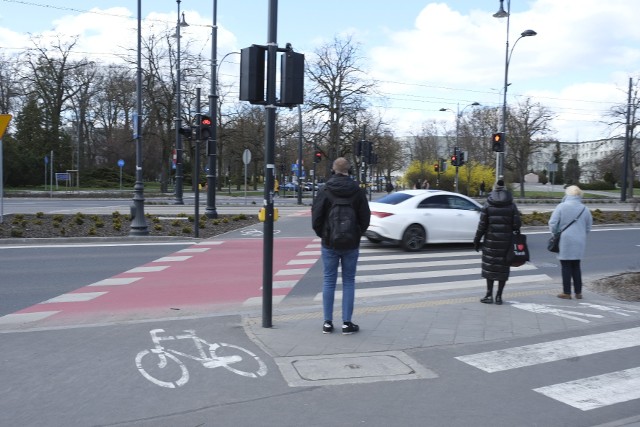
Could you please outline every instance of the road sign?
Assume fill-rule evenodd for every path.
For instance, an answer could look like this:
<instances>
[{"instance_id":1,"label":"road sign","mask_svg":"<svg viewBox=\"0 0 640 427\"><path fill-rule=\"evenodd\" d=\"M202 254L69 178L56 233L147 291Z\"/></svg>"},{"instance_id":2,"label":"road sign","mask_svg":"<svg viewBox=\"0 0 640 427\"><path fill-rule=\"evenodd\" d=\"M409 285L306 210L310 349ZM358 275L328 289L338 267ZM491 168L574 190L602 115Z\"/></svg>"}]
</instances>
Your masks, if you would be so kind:
<instances>
[{"instance_id":1,"label":"road sign","mask_svg":"<svg viewBox=\"0 0 640 427\"><path fill-rule=\"evenodd\" d=\"M245 149L243 153L242 159L244 164L247 165L251 162L251 152L249 149Z\"/></svg>"},{"instance_id":2,"label":"road sign","mask_svg":"<svg viewBox=\"0 0 640 427\"><path fill-rule=\"evenodd\" d=\"M117 165L121 168L123 167L125 163L123 159L119 159L117 163Z\"/></svg>"},{"instance_id":3,"label":"road sign","mask_svg":"<svg viewBox=\"0 0 640 427\"><path fill-rule=\"evenodd\" d=\"M3 137L7 127L12 117L10 114L0 114L0 139Z\"/></svg>"}]
</instances>

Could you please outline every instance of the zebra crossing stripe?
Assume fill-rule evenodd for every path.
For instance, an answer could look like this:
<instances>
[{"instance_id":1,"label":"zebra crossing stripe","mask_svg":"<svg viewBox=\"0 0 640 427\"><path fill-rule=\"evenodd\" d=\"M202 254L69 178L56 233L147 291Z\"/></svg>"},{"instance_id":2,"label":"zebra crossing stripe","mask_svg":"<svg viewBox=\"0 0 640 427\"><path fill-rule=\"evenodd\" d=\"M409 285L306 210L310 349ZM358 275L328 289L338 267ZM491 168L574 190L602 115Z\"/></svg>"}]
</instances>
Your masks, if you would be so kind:
<instances>
[{"instance_id":1,"label":"zebra crossing stripe","mask_svg":"<svg viewBox=\"0 0 640 427\"><path fill-rule=\"evenodd\" d=\"M505 349L456 357L456 359L489 373L497 372L577 357L600 353L608 351L640 346L640 327L604 333L589 335Z\"/></svg>"},{"instance_id":2,"label":"zebra crossing stripe","mask_svg":"<svg viewBox=\"0 0 640 427\"><path fill-rule=\"evenodd\" d=\"M628 369L558 384L537 388L533 390L546 396L579 409L585 411L640 398L640 367Z\"/></svg>"},{"instance_id":3,"label":"zebra crossing stripe","mask_svg":"<svg viewBox=\"0 0 640 427\"><path fill-rule=\"evenodd\" d=\"M480 288L484 289L486 286L486 279L481 279L462 280L454 281L411 285L393 286L370 288L364 288L358 284L360 278L356 278L356 297L361 298L385 296L429 292L475 288ZM550 280L549 276L545 274L521 276L512 276L509 280L509 284L524 284ZM342 291L335 291L335 300L342 300ZM322 293L317 293L313 301L322 301Z\"/></svg>"}]
</instances>

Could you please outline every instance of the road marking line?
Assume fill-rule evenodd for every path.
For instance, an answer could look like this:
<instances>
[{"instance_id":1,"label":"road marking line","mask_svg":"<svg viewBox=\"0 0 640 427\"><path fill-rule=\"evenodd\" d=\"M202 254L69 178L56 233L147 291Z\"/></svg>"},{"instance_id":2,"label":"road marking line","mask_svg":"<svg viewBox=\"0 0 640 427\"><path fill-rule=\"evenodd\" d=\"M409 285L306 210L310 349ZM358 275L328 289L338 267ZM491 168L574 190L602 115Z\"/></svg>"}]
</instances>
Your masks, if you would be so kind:
<instances>
[{"instance_id":1,"label":"road marking line","mask_svg":"<svg viewBox=\"0 0 640 427\"><path fill-rule=\"evenodd\" d=\"M356 286L356 297L361 298L374 297L395 295L430 292L474 288L486 288L486 279L473 279L471 280L466 280L436 283L384 287L372 288L364 288ZM512 284L536 282L550 280L552 278L545 274L524 276L512 276L508 283ZM335 297L336 301L342 299L342 291L335 291ZM322 301L322 293L319 293L314 297L314 301Z\"/></svg>"},{"instance_id":2,"label":"road marking line","mask_svg":"<svg viewBox=\"0 0 640 427\"><path fill-rule=\"evenodd\" d=\"M142 267L137 267L129 270L124 273L140 273L153 272L157 272L162 271L170 267L168 266L140 266Z\"/></svg>"},{"instance_id":3,"label":"road marking line","mask_svg":"<svg viewBox=\"0 0 640 427\"><path fill-rule=\"evenodd\" d=\"M272 286L275 289L282 289L293 288L298 282L298 280L290 280L286 281L273 281ZM263 287L259 288L262 289L262 288Z\"/></svg>"},{"instance_id":4,"label":"road marking line","mask_svg":"<svg viewBox=\"0 0 640 427\"><path fill-rule=\"evenodd\" d=\"M550 314L584 323L589 323L591 322L584 317L597 318L599 319L605 317L602 315L585 313L572 310L567 310L560 308L554 308L559 306L531 303L521 303L513 300L512 306L523 310L535 313L543 313Z\"/></svg>"},{"instance_id":5,"label":"road marking line","mask_svg":"<svg viewBox=\"0 0 640 427\"><path fill-rule=\"evenodd\" d=\"M313 256L320 257L321 255L321 251L302 251L298 253L297 256Z\"/></svg>"},{"instance_id":6,"label":"road marking line","mask_svg":"<svg viewBox=\"0 0 640 427\"><path fill-rule=\"evenodd\" d=\"M312 249L322 248L320 243L314 243L312 244L306 245L305 248Z\"/></svg>"},{"instance_id":7,"label":"road marking line","mask_svg":"<svg viewBox=\"0 0 640 427\"><path fill-rule=\"evenodd\" d=\"M533 389L535 391L553 399L585 411L640 398L640 367L610 373Z\"/></svg>"},{"instance_id":8,"label":"road marking line","mask_svg":"<svg viewBox=\"0 0 640 427\"><path fill-rule=\"evenodd\" d=\"M302 275L306 274L309 270L308 268L303 268L305 269L294 269L280 270L274 275L277 276L281 276L298 275Z\"/></svg>"},{"instance_id":9,"label":"road marking line","mask_svg":"<svg viewBox=\"0 0 640 427\"><path fill-rule=\"evenodd\" d=\"M204 241L195 243L196 246L207 245L220 245L224 243L226 241L217 241L208 240Z\"/></svg>"},{"instance_id":10,"label":"road marking line","mask_svg":"<svg viewBox=\"0 0 640 427\"><path fill-rule=\"evenodd\" d=\"M461 252L448 253L444 252L434 253L408 253L388 254L382 255L360 256L358 260L359 262L364 261L380 261L397 260L420 259L440 258L463 257L475 257L477 261L480 261L480 255L473 251L467 251Z\"/></svg>"},{"instance_id":11,"label":"road marking line","mask_svg":"<svg viewBox=\"0 0 640 427\"><path fill-rule=\"evenodd\" d=\"M92 300L98 297L107 293L108 292L87 292L83 293L71 293L63 294L43 302L41 304L55 303L78 302L84 302Z\"/></svg>"},{"instance_id":12,"label":"road marking line","mask_svg":"<svg viewBox=\"0 0 640 427\"><path fill-rule=\"evenodd\" d=\"M489 373L502 371L588 355L614 350L640 346L640 327L604 333L589 335L500 350L456 357L456 359Z\"/></svg>"},{"instance_id":13,"label":"road marking line","mask_svg":"<svg viewBox=\"0 0 640 427\"><path fill-rule=\"evenodd\" d=\"M211 249L212 248L204 247L202 248L187 248L177 251L177 253L200 253L205 252Z\"/></svg>"},{"instance_id":14,"label":"road marking line","mask_svg":"<svg viewBox=\"0 0 640 427\"><path fill-rule=\"evenodd\" d=\"M187 260L193 257L191 256L166 256L168 257L163 257L153 261L151 262L178 262Z\"/></svg>"},{"instance_id":15,"label":"road marking line","mask_svg":"<svg viewBox=\"0 0 640 427\"><path fill-rule=\"evenodd\" d=\"M317 258L315 259L297 259L291 260L286 264L289 265L305 265L314 264L316 263L318 259Z\"/></svg>"},{"instance_id":16,"label":"road marking line","mask_svg":"<svg viewBox=\"0 0 640 427\"><path fill-rule=\"evenodd\" d=\"M114 278L110 278L99 281L87 286L106 286L123 285L127 285L142 279L142 277L118 277Z\"/></svg>"},{"instance_id":17,"label":"road marking line","mask_svg":"<svg viewBox=\"0 0 640 427\"><path fill-rule=\"evenodd\" d=\"M32 322L41 320L56 314L61 311L40 311L42 312L24 313L16 313L10 314L0 317L0 325L14 324Z\"/></svg>"}]
</instances>

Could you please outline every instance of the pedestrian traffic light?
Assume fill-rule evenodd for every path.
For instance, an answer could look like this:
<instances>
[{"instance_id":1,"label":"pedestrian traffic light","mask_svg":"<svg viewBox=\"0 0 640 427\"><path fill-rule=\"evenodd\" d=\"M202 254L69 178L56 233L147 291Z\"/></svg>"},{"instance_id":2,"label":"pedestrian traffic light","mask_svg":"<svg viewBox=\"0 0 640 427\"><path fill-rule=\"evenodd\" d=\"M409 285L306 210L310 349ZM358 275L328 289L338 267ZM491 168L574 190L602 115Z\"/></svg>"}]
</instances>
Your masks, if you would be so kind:
<instances>
[{"instance_id":1,"label":"pedestrian traffic light","mask_svg":"<svg viewBox=\"0 0 640 427\"><path fill-rule=\"evenodd\" d=\"M451 165L454 166L459 166L459 158L457 154L458 153L451 155Z\"/></svg>"},{"instance_id":2,"label":"pedestrian traffic light","mask_svg":"<svg viewBox=\"0 0 640 427\"><path fill-rule=\"evenodd\" d=\"M505 148L504 133L500 132L498 133L494 133L492 136L492 148L494 152L504 152Z\"/></svg>"},{"instance_id":3,"label":"pedestrian traffic light","mask_svg":"<svg viewBox=\"0 0 640 427\"><path fill-rule=\"evenodd\" d=\"M191 140L193 136L193 129L190 127L192 126L184 126L186 127L181 127L178 131L180 135L189 140Z\"/></svg>"},{"instance_id":4,"label":"pedestrian traffic light","mask_svg":"<svg viewBox=\"0 0 640 427\"><path fill-rule=\"evenodd\" d=\"M434 171L437 173L439 173L440 169L440 167L439 163L435 163L434 166Z\"/></svg>"},{"instance_id":5,"label":"pedestrian traffic light","mask_svg":"<svg viewBox=\"0 0 640 427\"><path fill-rule=\"evenodd\" d=\"M322 159L322 152L320 151L316 151L315 154L314 159L314 163L319 163Z\"/></svg>"},{"instance_id":6,"label":"pedestrian traffic light","mask_svg":"<svg viewBox=\"0 0 640 427\"><path fill-rule=\"evenodd\" d=\"M211 137L212 133L212 127L213 123L211 118L207 115L203 114L196 114L196 140L207 140Z\"/></svg>"}]
</instances>

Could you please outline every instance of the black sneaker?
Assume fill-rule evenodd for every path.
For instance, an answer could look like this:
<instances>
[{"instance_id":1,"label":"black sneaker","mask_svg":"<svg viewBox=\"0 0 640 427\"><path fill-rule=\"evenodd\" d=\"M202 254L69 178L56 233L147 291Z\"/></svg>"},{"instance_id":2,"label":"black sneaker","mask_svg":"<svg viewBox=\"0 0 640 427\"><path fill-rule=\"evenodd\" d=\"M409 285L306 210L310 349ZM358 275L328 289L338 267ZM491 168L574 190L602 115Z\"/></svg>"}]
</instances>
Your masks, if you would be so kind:
<instances>
[{"instance_id":1,"label":"black sneaker","mask_svg":"<svg viewBox=\"0 0 640 427\"><path fill-rule=\"evenodd\" d=\"M332 321L328 320L326 320L323 325L323 333L328 334L328 333L332 333L334 328Z\"/></svg>"},{"instance_id":2,"label":"black sneaker","mask_svg":"<svg viewBox=\"0 0 640 427\"><path fill-rule=\"evenodd\" d=\"M350 322L344 322L342 328L342 333L345 334L351 334L359 331L359 326Z\"/></svg>"}]
</instances>

